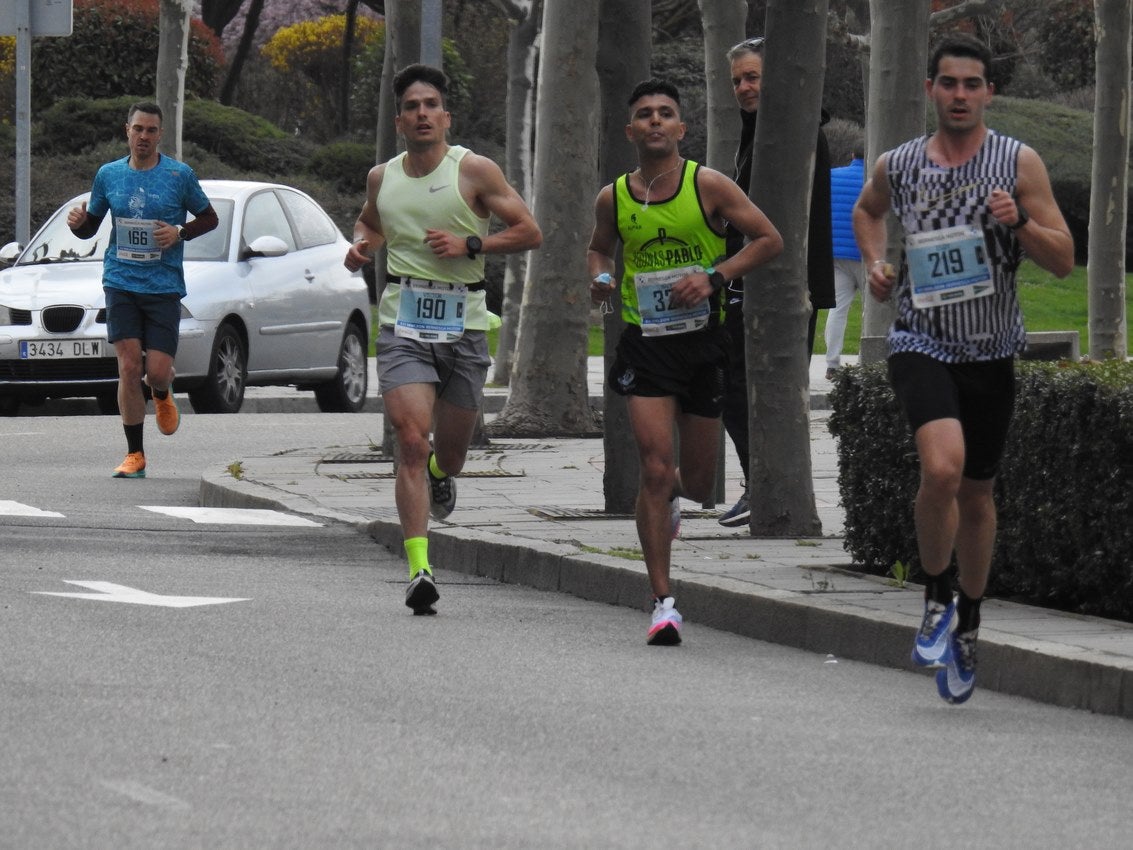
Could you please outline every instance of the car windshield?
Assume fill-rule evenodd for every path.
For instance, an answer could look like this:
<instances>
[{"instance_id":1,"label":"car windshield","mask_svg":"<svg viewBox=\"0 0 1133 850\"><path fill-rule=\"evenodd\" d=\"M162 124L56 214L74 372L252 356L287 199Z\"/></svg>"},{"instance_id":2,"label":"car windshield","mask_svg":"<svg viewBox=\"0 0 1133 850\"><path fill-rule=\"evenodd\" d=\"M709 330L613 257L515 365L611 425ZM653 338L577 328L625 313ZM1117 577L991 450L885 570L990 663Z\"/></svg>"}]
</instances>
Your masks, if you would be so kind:
<instances>
[{"instance_id":1,"label":"car windshield","mask_svg":"<svg viewBox=\"0 0 1133 850\"><path fill-rule=\"evenodd\" d=\"M73 234L67 224L67 213L72 205L68 204L60 210L33 240L22 254L17 265L27 265L66 262L101 261L109 241L112 219L109 215L105 217L95 237L90 239L80 239ZM212 199L212 205L218 216L219 222L218 227L212 231L186 243L184 255L185 260L210 261L225 260L227 256L233 209L233 201L229 199Z\"/></svg>"}]
</instances>

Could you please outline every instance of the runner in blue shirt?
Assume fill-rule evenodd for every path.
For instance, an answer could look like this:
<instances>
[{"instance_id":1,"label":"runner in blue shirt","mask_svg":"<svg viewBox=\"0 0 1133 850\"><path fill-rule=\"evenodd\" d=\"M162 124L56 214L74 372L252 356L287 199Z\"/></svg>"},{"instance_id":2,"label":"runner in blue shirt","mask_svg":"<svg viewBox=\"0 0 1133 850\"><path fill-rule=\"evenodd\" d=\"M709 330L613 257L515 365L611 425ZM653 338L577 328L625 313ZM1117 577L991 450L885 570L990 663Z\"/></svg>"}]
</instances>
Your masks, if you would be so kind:
<instances>
[{"instance_id":1,"label":"runner in blue shirt","mask_svg":"<svg viewBox=\"0 0 1133 850\"><path fill-rule=\"evenodd\" d=\"M166 436L177 431L180 415L171 391L180 320L180 300L186 293L183 270L183 242L213 230L219 221L192 168L157 152L162 133L162 112L156 104L142 102L130 107L126 128L129 156L102 166L96 173L89 202L68 212L68 225L78 238L94 237L108 211L114 223L104 261L103 282L106 306L108 340L115 345L119 376L118 400L127 442L127 458L112 472L115 478L145 478L146 465L143 444L143 428L146 409L142 384L143 378L152 391L158 428ZM196 219L186 224L187 213L193 213Z\"/></svg>"}]
</instances>

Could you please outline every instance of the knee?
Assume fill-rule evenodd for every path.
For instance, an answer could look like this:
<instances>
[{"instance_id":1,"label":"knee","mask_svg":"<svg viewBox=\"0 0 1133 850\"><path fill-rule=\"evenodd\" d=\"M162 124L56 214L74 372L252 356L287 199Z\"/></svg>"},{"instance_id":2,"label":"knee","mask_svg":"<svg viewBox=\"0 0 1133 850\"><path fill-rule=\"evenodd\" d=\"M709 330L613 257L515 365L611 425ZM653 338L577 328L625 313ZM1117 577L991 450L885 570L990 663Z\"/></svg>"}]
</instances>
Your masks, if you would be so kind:
<instances>
[{"instance_id":1,"label":"knee","mask_svg":"<svg viewBox=\"0 0 1133 850\"><path fill-rule=\"evenodd\" d=\"M921 472L921 486L922 490L942 498L953 498L959 493L962 477L962 461L940 458L927 462L922 459Z\"/></svg>"},{"instance_id":2,"label":"knee","mask_svg":"<svg viewBox=\"0 0 1133 850\"><path fill-rule=\"evenodd\" d=\"M663 458L642 458L640 464L640 485L642 490L648 492L664 492L667 496L675 487L676 481L675 470L672 463L665 462Z\"/></svg>"},{"instance_id":3,"label":"knee","mask_svg":"<svg viewBox=\"0 0 1133 850\"><path fill-rule=\"evenodd\" d=\"M401 464L412 467L423 467L428 459L431 448L427 435L422 435L414 429L410 431L398 431L397 435L399 458Z\"/></svg>"}]
</instances>

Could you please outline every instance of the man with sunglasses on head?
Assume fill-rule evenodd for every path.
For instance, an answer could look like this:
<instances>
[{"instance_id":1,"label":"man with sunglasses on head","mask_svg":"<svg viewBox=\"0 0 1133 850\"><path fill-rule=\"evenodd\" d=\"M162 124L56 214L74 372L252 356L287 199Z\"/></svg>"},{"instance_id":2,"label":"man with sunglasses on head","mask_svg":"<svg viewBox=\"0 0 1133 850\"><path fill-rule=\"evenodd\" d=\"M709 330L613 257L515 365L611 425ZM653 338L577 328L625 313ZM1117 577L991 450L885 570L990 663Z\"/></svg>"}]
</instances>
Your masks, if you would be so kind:
<instances>
[{"instance_id":1,"label":"man with sunglasses on head","mask_svg":"<svg viewBox=\"0 0 1133 850\"><path fill-rule=\"evenodd\" d=\"M1014 356L1023 349L1026 337L1016 290L1015 273L1024 255L1060 278L1072 272L1074 262L1073 240L1053 196L1046 168L1034 149L988 128L983 114L995 90L988 78L992 54L982 42L966 34L949 34L931 54L925 91L938 116L936 132L907 142L880 156L854 207L853 221L872 296L882 302L896 294L898 313L888 336L890 380L912 430L920 465L920 482L914 505L918 552L925 580L923 617L911 656L918 666L939 667L935 680L941 697L951 703L963 703L973 694L981 600L986 588L996 537L995 475L1007 440L1015 399ZM886 217L890 210L899 218L905 235L901 264L896 274L887 262ZM960 594L955 598L948 569L955 554Z\"/></svg>"},{"instance_id":2,"label":"man with sunglasses on head","mask_svg":"<svg viewBox=\"0 0 1133 850\"><path fill-rule=\"evenodd\" d=\"M747 524L750 518L749 444L746 348L743 321L743 279L730 280L727 288L726 319L731 348L727 390L722 420L739 458L745 486L743 496L717 520L722 526L735 527ZM831 165L827 140L820 126L815 149L814 177L811 194L807 260L807 283L811 309L806 350L809 357L813 352L818 310L836 307L832 242L830 173ZM734 180L746 194L750 192L755 130L760 102L765 40L759 37L745 40L727 51L734 93L741 112L741 137L735 160ZM733 228L728 228L727 247L729 256L743 247L743 236ZM830 116L823 109L820 124L826 124Z\"/></svg>"},{"instance_id":3,"label":"man with sunglasses on head","mask_svg":"<svg viewBox=\"0 0 1133 850\"><path fill-rule=\"evenodd\" d=\"M462 470L477 422L490 360L486 333L490 322L485 300L484 253L511 253L538 248L543 234L525 204L494 161L446 141L452 117L445 107L449 81L440 69L415 63L394 76L395 126L407 151L369 170L366 197L344 265L354 272L370 261L383 242L387 248L387 286L379 303L378 376L384 407L395 432L399 450L395 497L411 576L404 603L417 615L435 614L438 595L429 558L427 532L430 515L439 521L449 517L456 503L456 475ZM494 214L505 227L489 235L489 220Z\"/></svg>"}]
</instances>

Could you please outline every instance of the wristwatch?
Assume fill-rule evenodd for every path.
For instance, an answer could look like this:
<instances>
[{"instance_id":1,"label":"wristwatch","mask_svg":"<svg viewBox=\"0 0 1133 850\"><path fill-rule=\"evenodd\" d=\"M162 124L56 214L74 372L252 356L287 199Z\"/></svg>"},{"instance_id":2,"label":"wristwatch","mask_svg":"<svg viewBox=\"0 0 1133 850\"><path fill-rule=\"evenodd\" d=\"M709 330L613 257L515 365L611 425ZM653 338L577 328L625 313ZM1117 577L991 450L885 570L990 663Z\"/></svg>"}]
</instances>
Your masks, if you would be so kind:
<instances>
[{"instance_id":1,"label":"wristwatch","mask_svg":"<svg viewBox=\"0 0 1133 850\"><path fill-rule=\"evenodd\" d=\"M179 240L183 242L188 240L184 226L178 226L177 229Z\"/></svg>"},{"instance_id":2,"label":"wristwatch","mask_svg":"<svg viewBox=\"0 0 1133 850\"><path fill-rule=\"evenodd\" d=\"M718 272L712 265L704 269L704 273L708 276L713 293L717 292L725 285L726 281L722 273Z\"/></svg>"},{"instance_id":3,"label":"wristwatch","mask_svg":"<svg viewBox=\"0 0 1133 850\"><path fill-rule=\"evenodd\" d=\"M1017 230L1026 224L1031 218L1023 206L1017 203L1017 219L1016 223L1009 225L1010 229Z\"/></svg>"},{"instance_id":4,"label":"wristwatch","mask_svg":"<svg viewBox=\"0 0 1133 850\"><path fill-rule=\"evenodd\" d=\"M467 255L469 259L475 259L478 253L482 252L482 241L480 237L475 235L467 236L466 243Z\"/></svg>"}]
</instances>

